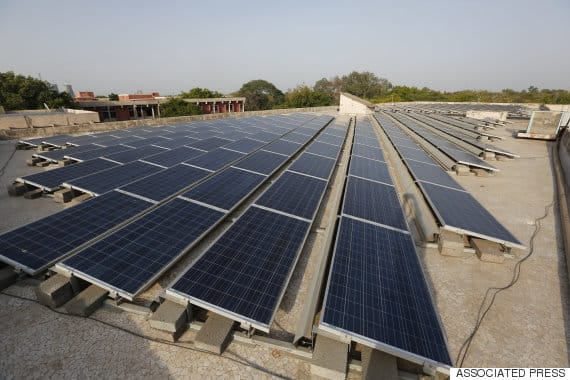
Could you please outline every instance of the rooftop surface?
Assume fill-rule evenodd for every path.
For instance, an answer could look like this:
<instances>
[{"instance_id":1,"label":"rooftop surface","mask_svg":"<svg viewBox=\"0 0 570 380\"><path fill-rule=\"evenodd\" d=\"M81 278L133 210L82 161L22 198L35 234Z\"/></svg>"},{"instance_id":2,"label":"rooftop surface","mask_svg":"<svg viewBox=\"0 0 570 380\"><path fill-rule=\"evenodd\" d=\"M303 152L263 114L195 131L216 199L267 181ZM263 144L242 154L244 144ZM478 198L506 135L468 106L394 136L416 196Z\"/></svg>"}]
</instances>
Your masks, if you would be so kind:
<instances>
[{"instance_id":1,"label":"rooftop surface","mask_svg":"<svg viewBox=\"0 0 570 380\"><path fill-rule=\"evenodd\" d=\"M527 121L517 121L507 127L497 128L492 132L505 138L495 146L520 154L519 159L491 162L501 171L490 177L454 176L455 180L467 190L525 245L531 247L530 240L535 230L535 220L548 212L535 239L532 255L522 264L519 281L511 288L499 294L472 342L463 366L491 367L569 367L568 338L570 334L570 292L556 204L549 208L556 196L553 179L552 142L521 140L512 138L513 131L525 129ZM150 377L267 377L310 378L309 362L267 345L234 341L221 357L197 351L192 346L196 331L189 329L176 344L167 342L167 335L149 327L148 316L127 312L107 304L87 319L54 312L32 301L1 294L0 301L0 335L4 344L0 346L0 377L7 377ZM455 361L463 344L474 328L480 306L488 288L507 286L513 275L515 263L527 254L528 250L513 250L513 257L501 264L480 261L474 253L466 253L461 258L442 256L434 246L419 244L417 250L445 330L451 357ZM309 239L312 248L303 251L269 334L272 338L288 340L292 337L307 290L307 279L313 277L317 252L323 248L315 232ZM33 200L7 196L7 191L0 191L0 233L63 209L46 196ZM156 299L184 267L209 244L207 240L140 296L138 303L144 304ZM11 158L0 181L3 190L16 178L44 170L26 166L25 162L35 151L18 150ZM33 289L39 279L25 278L2 292L35 300ZM0 163L6 163L14 151L15 142L0 142ZM339 172L333 179L332 189L341 186L344 174ZM320 221L335 212L324 207ZM351 371L348 378L360 378L359 371ZM340 157L341 166L348 159L346 150ZM335 196L332 192L327 192L325 201Z\"/></svg>"}]
</instances>

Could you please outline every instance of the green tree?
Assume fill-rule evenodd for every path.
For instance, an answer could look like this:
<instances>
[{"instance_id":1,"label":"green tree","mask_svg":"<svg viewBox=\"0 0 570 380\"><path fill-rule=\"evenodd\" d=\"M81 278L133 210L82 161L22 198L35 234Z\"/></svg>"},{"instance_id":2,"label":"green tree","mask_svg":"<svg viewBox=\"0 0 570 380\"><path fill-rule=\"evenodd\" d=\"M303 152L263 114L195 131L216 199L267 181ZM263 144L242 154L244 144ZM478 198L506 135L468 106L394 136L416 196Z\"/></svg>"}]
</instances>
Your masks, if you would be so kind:
<instances>
[{"instance_id":1,"label":"green tree","mask_svg":"<svg viewBox=\"0 0 570 380\"><path fill-rule=\"evenodd\" d=\"M213 91L209 89L205 88L202 88L196 87L194 88L193 88L187 92L182 92L179 96L179 97L184 98L194 99L205 98L218 98L223 97L223 94L217 91Z\"/></svg>"},{"instance_id":2,"label":"green tree","mask_svg":"<svg viewBox=\"0 0 570 380\"><path fill-rule=\"evenodd\" d=\"M316 107L321 106L326 106L330 105L332 101L332 97L325 93L312 89L305 85L301 85L290 91L286 95L286 103L287 107L292 108Z\"/></svg>"},{"instance_id":3,"label":"green tree","mask_svg":"<svg viewBox=\"0 0 570 380\"><path fill-rule=\"evenodd\" d=\"M29 76L18 75L10 71L11 72L0 73L0 104L3 105L6 111L21 109L39 109L44 107L44 102L51 108L57 108L61 107L72 108L76 106L72 98L67 93L54 91L49 83Z\"/></svg>"},{"instance_id":4,"label":"green tree","mask_svg":"<svg viewBox=\"0 0 570 380\"><path fill-rule=\"evenodd\" d=\"M246 97L246 110L263 110L275 108L276 106L281 105L285 102L285 97L282 91L278 89L271 83L265 80L258 79L250 81L244 84L236 94L239 96Z\"/></svg>"},{"instance_id":5,"label":"green tree","mask_svg":"<svg viewBox=\"0 0 570 380\"><path fill-rule=\"evenodd\" d=\"M316 81L313 87L313 90L319 93L329 97L331 99L331 103L337 104L339 103L340 91L341 91L340 78L337 76L330 79L324 78L319 79L321 80Z\"/></svg>"},{"instance_id":6,"label":"green tree","mask_svg":"<svg viewBox=\"0 0 570 380\"><path fill-rule=\"evenodd\" d=\"M187 102L180 98L172 98L164 103L160 105L161 115L165 117L186 116L203 114L201 110L197 105Z\"/></svg>"},{"instance_id":7,"label":"green tree","mask_svg":"<svg viewBox=\"0 0 570 380\"><path fill-rule=\"evenodd\" d=\"M358 72L354 71L340 78L341 86L341 90L365 99L370 99L386 95L392 87L392 83L386 79L377 77L375 74L367 71L363 72Z\"/></svg>"},{"instance_id":8,"label":"green tree","mask_svg":"<svg viewBox=\"0 0 570 380\"><path fill-rule=\"evenodd\" d=\"M111 93L108 95L108 99L112 101L117 101L119 100L119 96L115 93Z\"/></svg>"}]
</instances>

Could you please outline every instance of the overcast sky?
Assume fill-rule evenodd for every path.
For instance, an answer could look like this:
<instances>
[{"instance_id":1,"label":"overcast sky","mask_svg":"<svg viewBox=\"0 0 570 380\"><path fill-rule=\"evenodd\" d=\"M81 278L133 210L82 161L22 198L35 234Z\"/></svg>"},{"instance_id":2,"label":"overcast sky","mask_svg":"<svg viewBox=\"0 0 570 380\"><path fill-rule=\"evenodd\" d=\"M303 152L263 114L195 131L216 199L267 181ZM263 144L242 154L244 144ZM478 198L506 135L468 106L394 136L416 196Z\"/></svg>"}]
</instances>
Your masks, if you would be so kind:
<instances>
[{"instance_id":1,"label":"overcast sky","mask_svg":"<svg viewBox=\"0 0 570 380\"><path fill-rule=\"evenodd\" d=\"M467 88L497 90L505 88L521 89L530 87L570 89L570 0L509 0L321 1L299 0L278 1L129 1L59 1L0 0L0 72L8 71L35 76L58 84L71 83L75 91L93 90L98 94L155 91L168 95L199 86L227 93L238 90L244 82L254 79L266 79L284 91L300 84L312 85L317 79L359 71L370 71L394 83L449 91Z\"/></svg>"}]
</instances>

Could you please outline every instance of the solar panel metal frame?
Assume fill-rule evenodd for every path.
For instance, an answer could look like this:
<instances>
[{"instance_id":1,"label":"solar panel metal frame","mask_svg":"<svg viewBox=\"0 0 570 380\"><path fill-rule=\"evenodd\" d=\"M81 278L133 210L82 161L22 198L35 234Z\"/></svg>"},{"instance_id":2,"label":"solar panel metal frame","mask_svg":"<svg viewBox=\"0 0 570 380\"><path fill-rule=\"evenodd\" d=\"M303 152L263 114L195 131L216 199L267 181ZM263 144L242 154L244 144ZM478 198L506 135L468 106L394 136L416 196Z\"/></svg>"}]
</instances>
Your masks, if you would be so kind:
<instances>
[{"instance_id":1,"label":"solar panel metal frame","mask_svg":"<svg viewBox=\"0 0 570 380\"><path fill-rule=\"evenodd\" d=\"M171 259L169 263L151 277L142 285L138 289L137 293L129 293L125 291L82 272L68 266L62 262L57 263L55 267L71 276L72 275L83 279L93 284L96 284L102 288L108 290L113 294L128 299L126 300L132 301L136 296L144 291L174 265L190 250L196 245L215 228L227 217L228 213L226 213L206 207L179 197L174 198L175 199L208 209L213 212L217 212L222 214L219 219L190 243L185 246L180 252ZM157 208L144 214L146 215L157 209ZM140 218L129 223L129 224L133 223L142 218Z\"/></svg>"}]
</instances>

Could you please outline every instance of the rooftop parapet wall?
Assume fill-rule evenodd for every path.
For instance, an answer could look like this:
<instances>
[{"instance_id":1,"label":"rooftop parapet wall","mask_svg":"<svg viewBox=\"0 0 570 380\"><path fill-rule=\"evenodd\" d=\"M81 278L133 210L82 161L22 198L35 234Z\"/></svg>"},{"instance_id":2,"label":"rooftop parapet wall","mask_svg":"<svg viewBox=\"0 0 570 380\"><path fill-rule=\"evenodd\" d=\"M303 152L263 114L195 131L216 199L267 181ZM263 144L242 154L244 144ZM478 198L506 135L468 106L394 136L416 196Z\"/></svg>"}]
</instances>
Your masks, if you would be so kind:
<instances>
[{"instance_id":1,"label":"rooftop parapet wall","mask_svg":"<svg viewBox=\"0 0 570 380\"><path fill-rule=\"evenodd\" d=\"M347 93L341 93L340 98L340 104L339 113L342 115L362 115L373 114L375 107L375 105L365 100L351 94Z\"/></svg>"}]
</instances>

